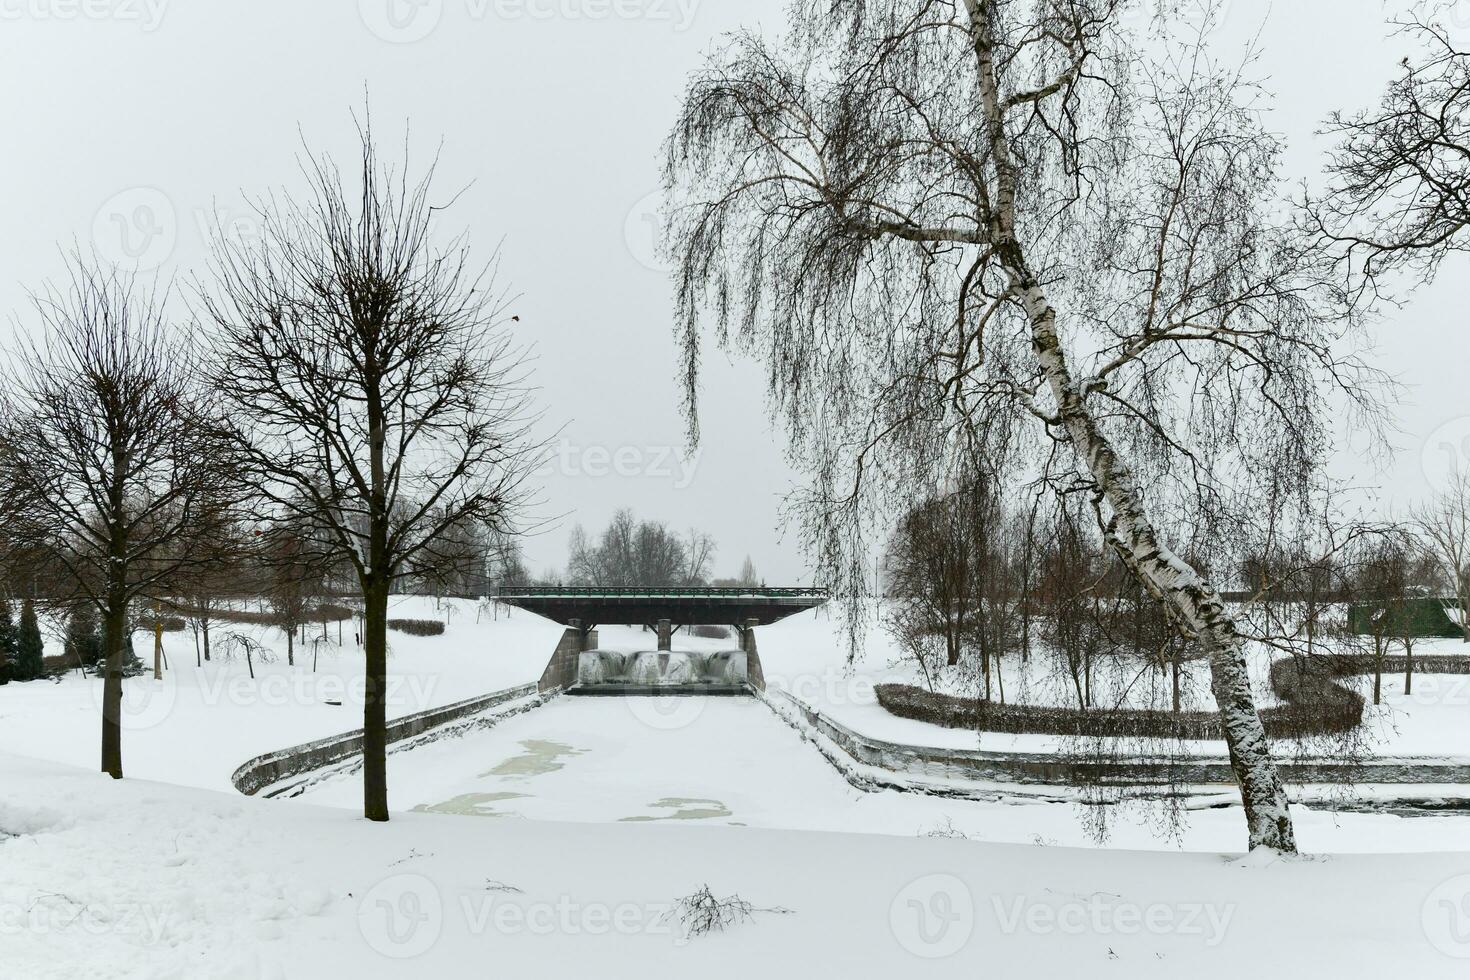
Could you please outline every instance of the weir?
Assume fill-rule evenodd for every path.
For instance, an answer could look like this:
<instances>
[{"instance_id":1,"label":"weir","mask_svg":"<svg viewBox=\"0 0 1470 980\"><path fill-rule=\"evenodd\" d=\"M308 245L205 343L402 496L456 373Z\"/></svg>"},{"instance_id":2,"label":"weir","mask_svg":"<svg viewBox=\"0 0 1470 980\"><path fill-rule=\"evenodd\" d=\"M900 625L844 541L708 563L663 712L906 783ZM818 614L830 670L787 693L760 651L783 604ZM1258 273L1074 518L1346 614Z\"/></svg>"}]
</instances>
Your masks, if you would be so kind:
<instances>
[{"instance_id":1,"label":"weir","mask_svg":"<svg viewBox=\"0 0 1470 980\"><path fill-rule=\"evenodd\" d=\"M706 653L690 651L644 651L632 653L594 650L581 653L576 682L567 693L583 695L737 695L746 693L749 681L748 654L742 650Z\"/></svg>"},{"instance_id":2,"label":"weir","mask_svg":"<svg viewBox=\"0 0 1470 980\"><path fill-rule=\"evenodd\" d=\"M765 688L755 637L755 629L827 602L826 590L782 587L691 588L658 588L506 587L497 591L496 598L563 623L567 628L557 645L538 685L540 692L560 690L581 694L737 694ZM730 625L739 637L739 650L706 653L672 650L672 638L679 629L698 625ZM649 626L656 635L658 650L625 653L598 649L597 626L604 624Z\"/></svg>"}]
</instances>

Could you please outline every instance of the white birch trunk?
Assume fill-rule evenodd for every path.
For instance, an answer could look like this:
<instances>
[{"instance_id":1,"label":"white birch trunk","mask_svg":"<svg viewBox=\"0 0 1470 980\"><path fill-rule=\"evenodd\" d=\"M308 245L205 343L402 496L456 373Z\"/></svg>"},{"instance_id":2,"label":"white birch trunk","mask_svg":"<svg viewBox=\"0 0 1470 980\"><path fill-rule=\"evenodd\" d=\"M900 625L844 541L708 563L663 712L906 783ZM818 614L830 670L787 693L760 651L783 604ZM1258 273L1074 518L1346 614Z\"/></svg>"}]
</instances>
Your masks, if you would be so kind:
<instances>
[{"instance_id":1,"label":"white birch trunk","mask_svg":"<svg viewBox=\"0 0 1470 980\"><path fill-rule=\"evenodd\" d=\"M1252 694L1242 640L1216 589L1159 540L1132 470L1120 459L1092 416L1086 400L1070 370L1056 327L1056 312L1026 262L1024 249L1016 235L1015 209L1017 172L1011 153L994 61L988 0L967 0L977 64L977 79L996 170L992 245L1028 317L1034 354L1056 404L1057 414L1081 463L1093 480L1109 513L1104 532L1125 563L1154 595L1167 603L1198 638L1209 658L1212 690L1247 818L1249 847L1294 852L1296 848L1288 804Z\"/></svg>"}]
</instances>

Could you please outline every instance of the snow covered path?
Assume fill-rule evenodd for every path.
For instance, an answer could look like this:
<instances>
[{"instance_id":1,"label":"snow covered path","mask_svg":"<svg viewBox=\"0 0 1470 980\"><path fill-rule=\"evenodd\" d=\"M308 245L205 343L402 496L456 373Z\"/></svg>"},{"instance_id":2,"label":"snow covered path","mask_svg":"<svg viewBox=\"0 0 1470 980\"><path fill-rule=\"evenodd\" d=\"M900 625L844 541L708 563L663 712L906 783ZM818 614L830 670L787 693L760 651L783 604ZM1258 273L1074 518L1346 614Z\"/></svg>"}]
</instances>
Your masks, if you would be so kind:
<instances>
[{"instance_id":1,"label":"snow covered path","mask_svg":"<svg viewBox=\"0 0 1470 980\"><path fill-rule=\"evenodd\" d=\"M693 697L638 698L565 696L483 731L389 755L390 804L395 811L420 810L491 818L600 823L657 821L901 835L960 834L976 840L1085 846L1091 843L1078 808L1063 804L964 800L890 791L864 792L849 785L812 746L754 698ZM1319 852L1461 850L1470 839L1470 816L1401 817L1385 814L1331 813L1294 807L1302 848ZM1197 851L1230 851L1244 848L1243 822L1238 807L1190 812L1182 846ZM1156 809L1140 807L1108 809L1110 847L1147 849L1172 847L1149 822L1160 815ZM299 799L353 810L362 804L359 773L325 778Z\"/></svg>"},{"instance_id":2,"label":"snow covered path","mask_svg":"<svg viewBox=\"0 0 1470 980\"><path fill-rule=\"evenodd\" d=\"M283 978L425 976L728 978L817 975L868 978L1086 975L1100 977L1369 976L1385 971L1425 978L1463 976L1470 945L1470 855L1347 856L1267 862L1209 855L1082 850L935 839L666 823L579 824L408 813L374 826L346 811L131 780L118 781L51 763L0 755L0 940L6 977ZM688 939L666 915L672 903L707 884L716 897L736 895L767 911L720 933Z\"/></svg>"}]
</instances>

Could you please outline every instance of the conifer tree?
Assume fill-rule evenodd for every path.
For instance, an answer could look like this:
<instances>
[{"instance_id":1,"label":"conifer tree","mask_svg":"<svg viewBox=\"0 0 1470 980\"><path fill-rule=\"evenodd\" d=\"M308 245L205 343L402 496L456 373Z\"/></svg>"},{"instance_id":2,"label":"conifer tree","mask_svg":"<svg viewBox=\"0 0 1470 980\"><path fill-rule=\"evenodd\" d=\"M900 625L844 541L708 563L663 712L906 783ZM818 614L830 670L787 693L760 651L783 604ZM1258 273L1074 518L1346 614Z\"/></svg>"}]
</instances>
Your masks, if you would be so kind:
<instances>
[{"instance_id":1,"label":"conifer tree","mask_svg":"<svg viewBox=\"0 0 1470 980\"><path fill-rule=\"evenodd\" d=\"M43 644L33 603L28 597L23 601L16 640L16 668L12 676L19 680L33 680L41 677L43 673Z\"/></svg>"},{"instance_id":2,"label":"conifer tree","mask_svg":"<svg viewBox=\"0 0 1470 980\"><path fill-rule=\"evenodd\" d=\"M99 631L99 622L95 607L90 601L82 600L75 605L70 614L65 642L65 654L69 665L75 663L87 668L95 668L101 659L103 647Z\"/></svg>"},{"instance_id":3,"label":"conifer tree","mask_svg":"<svg viewBox=\"0 0 1470 980\"><path fill-rule=\"evenodd\" d=\"M0 599L0 684L5 684L17 676L18 667L17 656L17 632L8 601Z\"/></svg>"}]
</instances>

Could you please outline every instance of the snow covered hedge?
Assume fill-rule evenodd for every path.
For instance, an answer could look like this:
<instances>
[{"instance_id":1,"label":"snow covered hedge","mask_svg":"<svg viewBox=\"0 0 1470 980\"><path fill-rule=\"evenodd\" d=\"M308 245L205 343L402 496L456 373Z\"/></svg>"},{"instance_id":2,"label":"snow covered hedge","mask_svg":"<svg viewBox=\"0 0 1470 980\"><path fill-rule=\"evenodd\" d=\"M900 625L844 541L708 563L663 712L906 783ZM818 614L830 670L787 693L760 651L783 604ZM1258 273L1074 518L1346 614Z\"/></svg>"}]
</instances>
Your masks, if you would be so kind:
<instances>
[{"instance_id":1,"label":"snow covered hedge","mask_svg":"<svg viewBox=\"0 0 1470 980\"><path fill-rule=\"evenodd\" d=\"M444 623L437 620L401 618L387 620L387 628L415 636L433 636L442 635L445 630Z\"/></svg>"},{"instance_id":2,"label":"snow covered hedge","mask_svg":"<svg viewBox=\"0 0 1470 980\"><path fill-rule=\"evenodd\" d=\"M1020 734L1170 738L1207 740L1221 738L1217 713L1193 711L1176 713L1154 710L1094 708L1085 711L1072 707L996 703L987 700L943 694L908 685L880 684L875 689L879 703L893 715L946 727ZM1352 730L1361 724L1365 701L1361 694L1338 682L1342 678L1375 672L1373 656L1326 656L1309 659L1282 658L1271 665L1270 679L1274 691L1283 703L1260 712L1268 735L1274 738L1299 738ZM1470 674L1470 657L1422 656L1414 658L1415 673ZM1409 666L1404 656L1385 656L1376 668L1386 674L1403 672Z\"/></svg>"}]
</instances>

